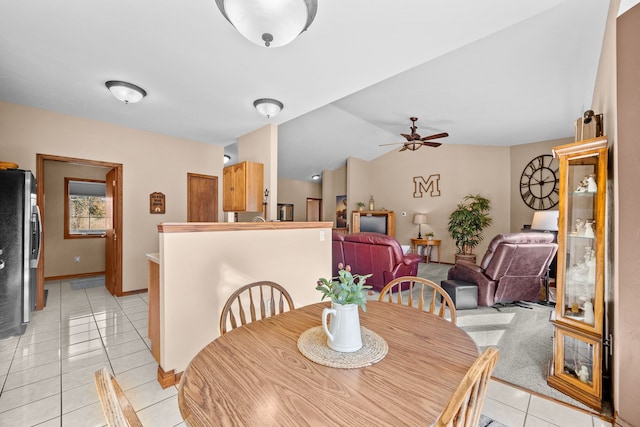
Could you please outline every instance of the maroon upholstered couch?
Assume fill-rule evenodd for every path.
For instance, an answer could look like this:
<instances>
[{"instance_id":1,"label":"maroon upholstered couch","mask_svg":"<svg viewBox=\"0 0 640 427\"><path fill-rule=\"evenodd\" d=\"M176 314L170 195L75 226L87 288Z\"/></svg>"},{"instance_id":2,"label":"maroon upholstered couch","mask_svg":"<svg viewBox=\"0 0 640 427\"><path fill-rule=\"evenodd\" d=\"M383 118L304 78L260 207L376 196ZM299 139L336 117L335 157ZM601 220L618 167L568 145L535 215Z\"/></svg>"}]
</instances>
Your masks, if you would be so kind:
<instances>
[{"instance_id":1,"label":"maroon upholstered couch","mask_svg":"<svg viewBox=\"0 0 640 427\"><path fill-rule=\"evenodd\" d=\"M448 279L468 282L478 285L478 305L489 306L502 302L527 301L538 301L548 268L557 250L557 244L553 243L554 237L552 233L510 233L495 236L491 242L479 266L466 261L458 261L448 272Z\"/></svg>"},{"instance_id":2,"label":"maroon upholstered couch","mask_svg":"<svg viewBox=\"0 0 640 427\"><path fill-rule=\"evenodd\" d=\"M398 241L387 235L369 232L355 233L343 235L333 232L333 275L337 277L337 267L338 263L351 266L352 273L364 275L373 274L367 281L367 284L372 285L375 290L381 290L389 281L402 276L416 276L418 271L418 265L422 257L416 254L403 254L402 249Z\"/></svg>"}]
</instances>

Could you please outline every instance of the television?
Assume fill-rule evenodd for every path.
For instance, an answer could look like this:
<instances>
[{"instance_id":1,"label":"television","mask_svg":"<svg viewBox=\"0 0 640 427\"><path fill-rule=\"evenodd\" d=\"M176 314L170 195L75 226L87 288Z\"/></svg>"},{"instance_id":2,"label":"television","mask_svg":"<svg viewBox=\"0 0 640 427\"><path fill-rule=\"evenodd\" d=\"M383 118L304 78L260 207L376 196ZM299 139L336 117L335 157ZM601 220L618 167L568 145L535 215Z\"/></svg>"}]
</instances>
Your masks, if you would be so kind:
<instances>
[{"instance_id":1,"label":"television","mask_svg":"<svg viewBox=\"0 0 640 427\"><path fill-rule=\"evenodd\" d=\"M387 216L370 216L360 215L360 232L374 232L382 234L387 234Z\"/></svg>"}]
</instances>

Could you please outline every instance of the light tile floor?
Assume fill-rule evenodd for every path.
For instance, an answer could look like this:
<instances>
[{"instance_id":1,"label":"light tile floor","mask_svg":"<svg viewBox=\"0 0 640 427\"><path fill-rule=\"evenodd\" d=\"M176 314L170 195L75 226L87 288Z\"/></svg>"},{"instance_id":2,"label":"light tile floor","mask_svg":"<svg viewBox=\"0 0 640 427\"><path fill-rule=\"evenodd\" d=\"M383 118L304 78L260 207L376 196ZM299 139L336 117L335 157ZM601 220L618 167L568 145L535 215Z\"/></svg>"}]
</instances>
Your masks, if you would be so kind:
<instances>
[{"instance_id":1,"label":"light tile floor","mask_svg":"<svg viewBox=\"0 0 640 427\"><path fill-rule=\"evenodd\" d=\"M93 373L104 365L113 372L146 427L183 426L177 403L177 390L174 386L163 390L156 381L157 364L151 355L147 335L147 321L148 305L146 294L115 298L102 287L72 290L69 281L49 281L45 286L48 291L47 307L42 311L36 312L24 335L0 340L0 427L36 426L102 426L106 425L93 380ZM488 416L510 427L611 427L610 423L593 416L496 381L491 381L483 412Z\"/></svg>"}]
</instances>

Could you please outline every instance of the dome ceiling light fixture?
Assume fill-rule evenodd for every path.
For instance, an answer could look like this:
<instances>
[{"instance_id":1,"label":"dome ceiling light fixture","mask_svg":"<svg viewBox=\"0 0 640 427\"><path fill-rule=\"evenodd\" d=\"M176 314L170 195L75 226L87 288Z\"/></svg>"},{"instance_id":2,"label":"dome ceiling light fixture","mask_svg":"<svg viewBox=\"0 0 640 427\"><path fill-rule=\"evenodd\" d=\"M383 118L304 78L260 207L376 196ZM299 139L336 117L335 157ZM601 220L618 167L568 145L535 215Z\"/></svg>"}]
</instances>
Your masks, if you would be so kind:
<instances>
[{"instance_id":1,"label":"dome ceiling light fixture","mask_svg":"<svg viewBox=\"0 0 640 427\"><path fill-rule=\"evenodd\" d=\"M225 154L223 160L224 158L223 163L226 164L231 160L231 157L229 155Z\"/></svg>"},{"instance_id":2,"label":"dome ceiling light fixture","mask_svg":"<svg viewBox=\"0 0 640 427\"><path fill-rule=\"evenodd\" d=\"M121 81L106 81L105 85L113 95L115 97L126 104L139 102L143 98L147 95L146 91L138 86L133 84Z\"/></svg>"},{"instance_id":3,"label":"dome ceiling light fixture","mask_svg":"<svg viewBox=\"0 0 640 427\"><path fill-rule=\"evenodd\" d=\"M268 1L260 0L216 0L217 5L223 15L246 39L260 46L273 47L283 46L295 40L302 32L306 31L313 21L317 11L317 0L272 0Z\"/></svg>"},{"instance_id":4,"label":"dome ceiling light fixture","mask_svg":"<svg viewBox=\"0 0 640 427\"><path fill-rule=\"evenodd\" d=\"M268 118L274 117L280 113L284 106L280 101L274 99L268 98L262 98L254 101L253 105L259 113Z\"/></svg>"}]
</instances>

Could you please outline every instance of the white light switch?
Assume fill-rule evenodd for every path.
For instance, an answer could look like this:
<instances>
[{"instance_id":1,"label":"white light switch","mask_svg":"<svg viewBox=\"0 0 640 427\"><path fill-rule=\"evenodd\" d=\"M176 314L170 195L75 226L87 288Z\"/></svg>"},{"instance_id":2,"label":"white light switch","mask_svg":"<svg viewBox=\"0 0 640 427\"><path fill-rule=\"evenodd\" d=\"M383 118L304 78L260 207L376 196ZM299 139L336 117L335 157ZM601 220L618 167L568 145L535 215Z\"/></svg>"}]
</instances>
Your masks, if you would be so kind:
<instances>
[{"instance_id":1,"label":"white light switch","mask_svg":"<svg viewBox=\"0 0 640 427\"><path fill-rule=\"evenodd\" d=\"M325 233L324 231L320 231L320 241L324 241L325 239Z\"/></svg>"}]
</instances>

